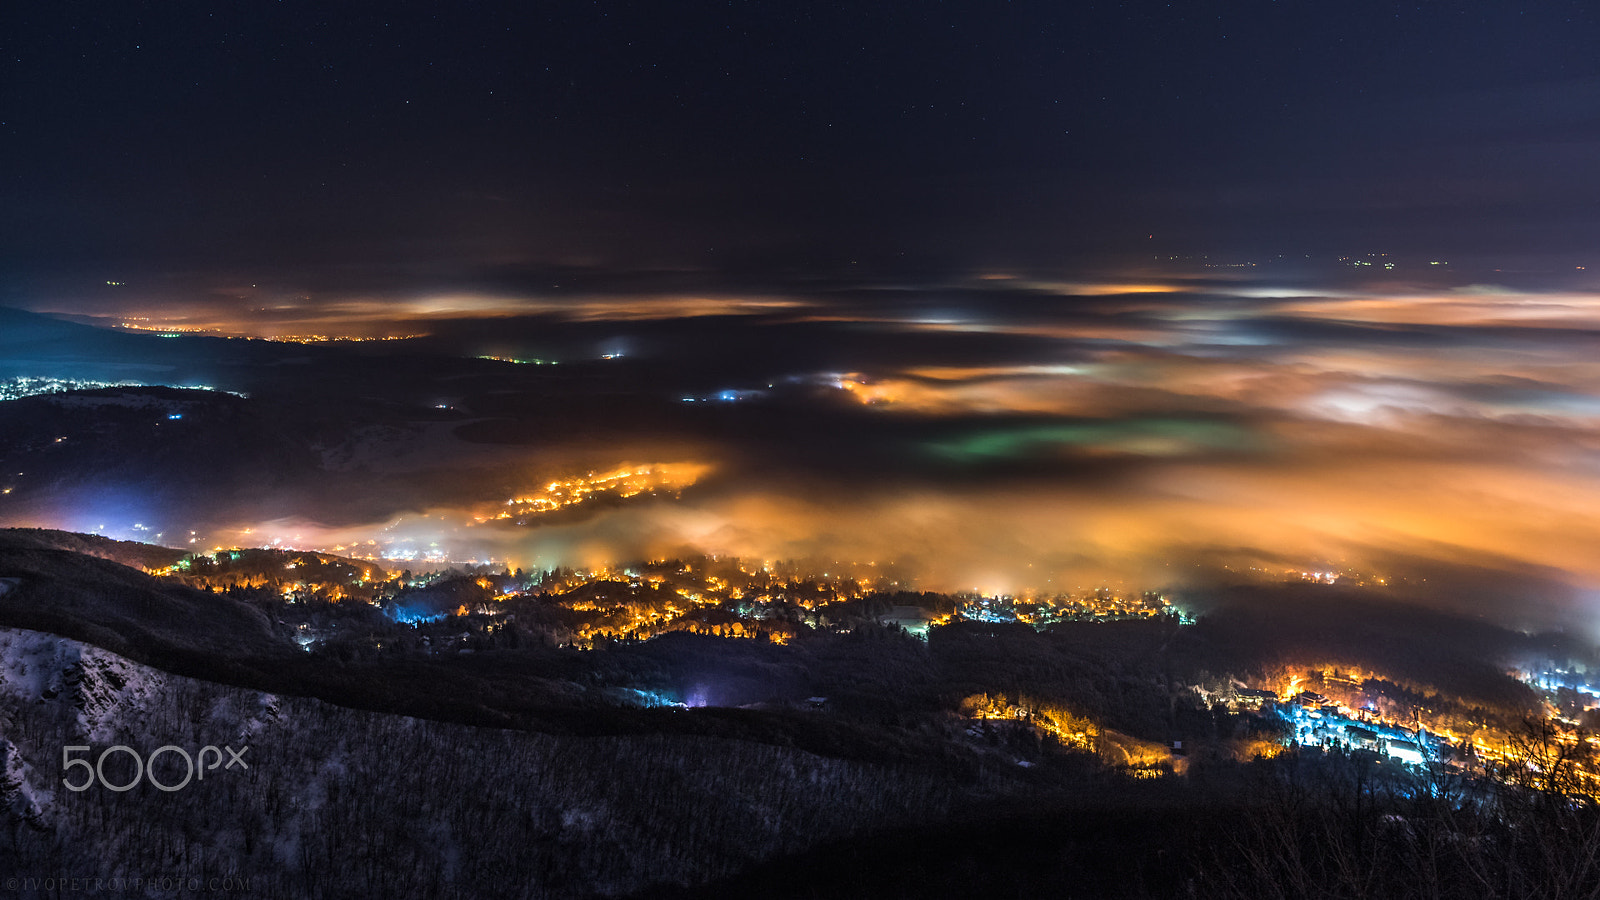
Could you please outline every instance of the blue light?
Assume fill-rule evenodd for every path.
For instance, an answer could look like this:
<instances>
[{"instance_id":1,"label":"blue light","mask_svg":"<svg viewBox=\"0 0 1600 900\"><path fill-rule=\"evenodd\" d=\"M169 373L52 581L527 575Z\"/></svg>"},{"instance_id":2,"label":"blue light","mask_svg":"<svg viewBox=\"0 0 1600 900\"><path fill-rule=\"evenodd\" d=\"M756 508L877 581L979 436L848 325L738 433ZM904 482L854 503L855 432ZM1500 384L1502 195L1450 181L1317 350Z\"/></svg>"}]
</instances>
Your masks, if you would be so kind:
<instances>
[{"instance_id":1,"label":"blue light","mask_svg":"<svg viewBox=\"0 0 1600 900\"><path fill-rule=\"evenodd\" d=\"M681 708L685 705L660 692L634 688L627 691L640 706L648 708L673 707Z\"/></svg>"},{"instance_id":2,"label":"blue light","mask_svg":"<svg viewBox=\"0 0 1600 900\"><path fill-rule=\"evenodd\" d=\"M426 624L441 621L446 617L446 613L431 613L422 609L400 606L395 606L385 611L397 623L412 625Z\"/></svg>"},{"instance_id":3,"label":"blue light","mask_svg":"<svg viewBox=\"0 0 1600 900\"><path fill-rule=\"evenodd\" d=\"M174 413L167 416L168 420L179 420L183 418L183 414L179 413Z\"/></svg>"}]
</instances>

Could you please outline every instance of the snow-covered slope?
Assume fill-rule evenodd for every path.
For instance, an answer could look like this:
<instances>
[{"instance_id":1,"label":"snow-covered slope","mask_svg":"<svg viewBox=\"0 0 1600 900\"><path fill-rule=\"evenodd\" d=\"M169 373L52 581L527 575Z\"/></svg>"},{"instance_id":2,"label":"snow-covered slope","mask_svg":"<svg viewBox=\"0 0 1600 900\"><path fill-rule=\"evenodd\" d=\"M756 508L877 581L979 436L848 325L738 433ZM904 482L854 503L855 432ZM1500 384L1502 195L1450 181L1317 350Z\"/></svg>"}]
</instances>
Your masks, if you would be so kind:
<instances>
[{"instance_id":1,"label":"snow-covered slope","mask_svg":"<svg viewBox=\"0 0 1600 900\"><path fill-rule=\"evenodd\" d=\"M154 871L204 878L246 878L255 897L387 896L579 897L630 893L657 882L694 884L732 873L749 864L853 833L945 815L953 804L948 788L927 777L760 744L690 736L567 737L450 725L229 687L161 672L91 646L35 631L0 630L0 873L90 872L105 878L138 878ZM216 768L172 791L159 790L147 778L123 793L95 784L80 792L65 789L63 777L80 784L87 771L63 769L63 746L89 747L75 756L93 763L115 744L149 759L168 745L194 756L207 745L242 753L243 764ZM160 782L177 785L186 773L179 754L167 750L159 765ZM111 781L126 783L131 767Z\"/></svg>"}]
</instances>

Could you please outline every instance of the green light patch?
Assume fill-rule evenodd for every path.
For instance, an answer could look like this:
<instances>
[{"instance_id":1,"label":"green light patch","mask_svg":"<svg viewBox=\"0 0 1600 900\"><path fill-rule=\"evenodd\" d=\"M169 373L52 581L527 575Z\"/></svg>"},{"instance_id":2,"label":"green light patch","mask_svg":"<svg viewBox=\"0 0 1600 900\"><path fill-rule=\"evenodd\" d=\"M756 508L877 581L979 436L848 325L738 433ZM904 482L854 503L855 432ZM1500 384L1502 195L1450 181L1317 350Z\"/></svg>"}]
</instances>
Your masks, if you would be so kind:
<instances>
[{"instance_id":1,"label":"green light patch","mask_svg":"<svg viewBox=\"0 0 1600 900\"><path fill-rule=\"evenodd\" d=\"M1253 450L1259 442L1250 431L1235 425L1213 421L1174 419L1136 419L1035 425L987 429L964 435L925 443L922 448L931 455L956 463L975 463L1038 456L1069 451L1076 455L1125 455L1159 457L1181 456L1220 450Z\"/></svg>"}]
</instances>

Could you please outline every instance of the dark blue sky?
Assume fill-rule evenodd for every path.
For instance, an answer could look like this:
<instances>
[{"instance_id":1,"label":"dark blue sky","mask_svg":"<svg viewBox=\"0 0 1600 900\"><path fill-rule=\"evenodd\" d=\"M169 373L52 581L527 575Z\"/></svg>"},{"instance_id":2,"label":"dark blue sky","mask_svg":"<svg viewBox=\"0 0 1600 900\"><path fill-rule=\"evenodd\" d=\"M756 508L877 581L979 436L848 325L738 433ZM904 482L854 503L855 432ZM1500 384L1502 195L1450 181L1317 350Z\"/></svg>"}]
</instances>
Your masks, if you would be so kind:
<instances>
[{"instance_id":1,"label":"dark blue sky","mask_svg":"<svg viewBox=\"0 0 1600 900\"><path fill-rule=\"evenodd\" d=\"M388 4L10 3L0 15L0 257L16 295L37 280L128 272L224 282L240 273L356 285L419 275L444 283L554 267L606 273L684 270L760 282L856 265L881 272L1052 266L1127 255L1393 252L1581 256L1600 240L1600 29L1585 3L970 3L716 3Z\"/></svg>"}]
</instances>

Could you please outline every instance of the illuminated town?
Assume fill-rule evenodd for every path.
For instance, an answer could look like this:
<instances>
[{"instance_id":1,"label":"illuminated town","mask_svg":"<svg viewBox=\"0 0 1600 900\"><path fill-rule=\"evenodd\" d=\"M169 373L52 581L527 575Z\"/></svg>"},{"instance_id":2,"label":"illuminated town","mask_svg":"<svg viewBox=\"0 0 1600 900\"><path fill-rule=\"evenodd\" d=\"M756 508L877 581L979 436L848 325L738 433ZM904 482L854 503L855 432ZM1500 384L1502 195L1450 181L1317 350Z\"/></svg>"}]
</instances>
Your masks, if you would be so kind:
<instances>
[{"instance_id":1,"label":"illuminated town","mask_svg":"<svg viewBox=\"0 0 1600 900\"><path fill-rule=\"evenodd\" d=\"M562 625L550 633L560 645L589 650L602 641L643 641L672 631L784 643L808 633L847 632L866 622L898 629L925 641L930 629L958 621L1023 624L1038 629L1060 622L1105 622L1182 616L1159 594L1121 596L1104 587L1078 595L1016 597L917 593L868 564L840 566L851 574L808 574L793 562L754 564L737 559L709 557L658 561L591 570L555 569L529 573L486 565L452 567L416 575L387 572L369 560L287 549L222 549L190 556L148 572L207 590L264 590L291 603L361 602L378 607L397 621L413 624L454 617L492 631L497 620L516 616L518 609L532 602L563 610ZM460 600L439 606L438 596Z\"/></svg>"},{"instance_id":2,"label":"illuminated town","mask_svg":"<svg viewBox=\"0 0 1600 900\"><path fill-rule=\"evenodd\" d=\"M517 520L518 524L527 524L529 516L553 512L607 496L626 499L645 494L674 494L692 485L712 468L708 465L693 463L670 463L631 467L551 481L540 491L532 495L506 500L506 508L494 518L502 520Z\"/></svg>"},{"instance_id":3,"label":"illuminated town","mask_svg":"<svg viewBox=\"0 0 1600 900\"><path fill-rule=\"evenodd\" d=\"M0 380L0 401L20 399L26 397L60 394L75 391L87 391L111 388L154 386L146 382L134 381L100 381L87 379L21 376ZM155 386L180 387L185 390L216 391L220 389L205 385L153 385ZM247 395L237 392L223 392L242 397Z\"/></svg>"},{"instance_id":4,"label":"illuminated town","mask_svg":"<svg viewBox=\"0 0 1600 900\"><path fill-rule=\"evenodd\" d=\"M419 630L427 653L450 654L490 646L511 627L573 651L648 641L673 633L782 645L879 628L927 642L931 632L955 626L1024 626L1044 633L1057 626L1163 621L1180 630L1194 620L1157 592L1119 593L1105 587L1067 596L920 593L868 565L839 565L847 574L809 574L795 563L761 563L715 557L663 560L590 570L556 569L530 573L487 565L452 567L420 575L391 573L370 562L310 551L237 549L190 555L149 574L207 590L282 600L287 618L303 617L294 638L307 653L353 640L347 623L323 631L311 611L332 604L355 604L379 609L388 620ZM1422 771L1454 771L1516 782L1522 773L1540 774L1526 723L1419 685L1351 665L1288 665L1265 678L1228 676L1201 680L1184 688L1195 707L1227 710L1251 736L1226 750L1244 760L1277 756L1289 748L1361 756ZM1139 778L1185 773L1189 755L1182 739L1164 744L1118 731L1058 701L1018 694L985 694L964 697L952 712L980 724L1025 728L1069 752L1089 752ZM1600 693L1581 671L1552 668L1513 675L1537 691L1542 709L1538 725L1545 740L1570 749L1576 778L1589 790L1600 789L1600 760L1590 748L1592 728L1600 718ZM694 701L652 688L634 702L683 706ZM1330 572L1290 572L1313 584L1334 580ZM387 636L366 638L367 652L380 652Z\"/></svg>"},{"instance_id":5,"label":"illuminated town","mask_svg":"<svg viewBox=\"0 0 1600 900\"><path fill-rule=\"evenodd\" d=\"M116 326L124 330L151 333L161 337L175 338L187 335L209 335L250 340L260 340L296 344L327 344L356 343L379 341L404 341L424 337L426 333L393 334L376 336L316 333L307 334L277 333L263 336L244 334L217 327L207 327L176 324L153 324L146 319L141 321L122 321Z\"/></svg>"}]
</instances>

